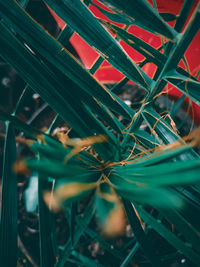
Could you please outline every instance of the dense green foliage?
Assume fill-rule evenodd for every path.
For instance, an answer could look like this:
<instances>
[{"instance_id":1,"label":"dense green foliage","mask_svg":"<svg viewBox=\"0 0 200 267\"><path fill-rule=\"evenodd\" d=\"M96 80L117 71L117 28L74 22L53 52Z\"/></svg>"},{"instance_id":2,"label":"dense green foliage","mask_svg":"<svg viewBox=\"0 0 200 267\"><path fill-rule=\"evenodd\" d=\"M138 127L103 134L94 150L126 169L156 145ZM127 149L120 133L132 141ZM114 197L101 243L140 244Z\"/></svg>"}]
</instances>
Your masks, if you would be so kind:
<instances>
[{"instance_id":1,"label":"dense green foliage","mask_svg":"<svg viewBox=\"0 0 200 267\"><path fill-rule=\"evenodd\" d=\"M121 266L127 266L132 260L137 250L141 248L145 256L153 266L164 266L164 258L154 252L154 242L149 238L148 231L152 229L165 239L175 250L180 252L195 265L200 264L200 228L193 222L199 218L200 210L200 158L193 148L193 142L186 143L178 134L167 116L163 117L154 108L155 99L167 84L171 83L192 100L199 105L200 95L200 84L197 79L177 65L199 29L200 13L200 5L196 7L194 14L183 33L181 31L194 1L185 0L179 15L173 28L166 23L156 10L144 0L125 0L121 1L107 0L100 1L111 9L112 13L99 8L112 22L120 22L128 26L134 24L168 40L163 45L163 50L157 50L137 37L111 23L107 23L94 17L88 8L92 1L68 0L44 0L67 24L56 40L25 12L27 1L0 0L0 56L13 67L27 84L25 90L12 114L0 110L0 119L7 122L2 190L2 202L0 232L1 236L0 251L2 266L15 266L17 257L17 189L16 174L11 171L16 157L16 147L13 127L26 134L28 147L37 155L31 158L27 158L15 165L16 170L24 172L32 171L39 176L38 193L40 236L40 266L63 266L70 263L71 257L77 259L81 266L98 266L96 262L77 252L76 246L81 236L90 231L89 224L95 213L103 233L111 236L122 232L126 222L124 218L123 206L134 235L131 251L127 256L110 249L108 243L97 234L96 239L115 257L120 258ZM17 117L18 111L32 89L58 114L45 133L25 123ZM74 30L88 43L99 51L99 59L89 71L64 47ZM115 92L130 79L146 91L139 108L133 109L124 103ZM96 80L93 75L102 62L102 56L126 77L110 89ZM70 226L70 235L64 247L58 247L55 240L54 215L47 207L45 203L56 211L63 208ZM106 27L146 58L142 63L137 64L130 59L116 40L107 32ZM70 126L71 132L67 135L52 137L52 131L64 121ZM153 80L141 68L148 62L152 62L158 67ZM75 215L82 197L90 196L85 206L82 218ZM145 121L151 133L145 131L140 127ZM174 232L165 224L166 220L176 228ZM156 211L154 216L149 211L149 206ZM149 227L143 228L141 220ZM181 107L178 101L174 109Z\"/></svg>"}]
</instances>

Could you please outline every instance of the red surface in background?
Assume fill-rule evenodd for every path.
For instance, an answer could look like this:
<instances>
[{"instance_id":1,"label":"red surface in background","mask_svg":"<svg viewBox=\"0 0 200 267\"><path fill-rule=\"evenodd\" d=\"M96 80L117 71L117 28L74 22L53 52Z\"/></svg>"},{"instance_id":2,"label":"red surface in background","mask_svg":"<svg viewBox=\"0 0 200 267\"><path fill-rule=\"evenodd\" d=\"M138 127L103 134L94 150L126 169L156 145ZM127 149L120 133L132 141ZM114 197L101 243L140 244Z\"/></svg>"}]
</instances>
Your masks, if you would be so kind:
<instances>
[{"instance_id":1,"label":"red surface in background","mask_svg":"<svg viewBox=\"0 0 200 267\"><path fill-rule=\"evenodd\" d=\"M70 42L75 49L86 68L90 69L99 56L97 52L93 49L75 32L70 39ZM185 54L186 59L189 67L190 73L194 76L198 73L200 66L200 33L199 31L188 48ZM115 83L119 81L125 76L121 73L111 66L105 59L101 66L94 75L100 82L105 83ZM128 30L129 33L132 33L155 48L157 48L161 45L161 41L159 37L136 26L131 26ZM157 0L157 7L159 12L169 12L175 15L179 14L181 8L184 0ZM122 41L119 42L128 55L136 62L142 61L145 58L139 53ZM190 112L191 117L194 117L196 123L200 125L200 107L193 102L192 108ZM152 78L155 72L156 68L155 64L149 63L142 68L144 72ZM167 89L168 93L172 96L176 97L180 97L182 93L172 85L168 84ZM109 21L96 7L90 5L90 9L95 16L104 20ZM52 13L60 28L63 29L66 24L51 10ZM195 0L194 4L187 21L184 27L185 28L194 10L198 3L198 0ZM178 65L185 69L186 69L184 64L181 60ZM93 1L93 2L106 9L105 7L96 0ZM123 27L123 25L115 23L118 27ZM175 22L169 22L169 23L173 27ZM152 0L147 1L152 5Z\"/></svg>"}]
</instances>

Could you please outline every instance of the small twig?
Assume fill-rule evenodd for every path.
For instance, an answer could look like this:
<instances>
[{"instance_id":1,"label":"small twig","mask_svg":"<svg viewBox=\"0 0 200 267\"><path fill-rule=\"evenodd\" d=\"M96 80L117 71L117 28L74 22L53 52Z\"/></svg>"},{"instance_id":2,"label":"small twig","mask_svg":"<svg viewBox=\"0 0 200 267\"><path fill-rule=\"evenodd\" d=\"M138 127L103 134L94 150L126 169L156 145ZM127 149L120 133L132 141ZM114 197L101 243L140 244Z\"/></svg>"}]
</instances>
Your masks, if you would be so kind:
<instances>
[{"instance_id":1,"label":"small twig","mask_svg":"<svg viewBox=\"0 0 200 267\"><path fill-rule=\"evenodd\" d=\"M31 257L26 249L23 244L21 240L19 234L18 236L18 246L21 251L26 257L33 266L34 267L39 267Z\"/></svg>"}]
</instances>

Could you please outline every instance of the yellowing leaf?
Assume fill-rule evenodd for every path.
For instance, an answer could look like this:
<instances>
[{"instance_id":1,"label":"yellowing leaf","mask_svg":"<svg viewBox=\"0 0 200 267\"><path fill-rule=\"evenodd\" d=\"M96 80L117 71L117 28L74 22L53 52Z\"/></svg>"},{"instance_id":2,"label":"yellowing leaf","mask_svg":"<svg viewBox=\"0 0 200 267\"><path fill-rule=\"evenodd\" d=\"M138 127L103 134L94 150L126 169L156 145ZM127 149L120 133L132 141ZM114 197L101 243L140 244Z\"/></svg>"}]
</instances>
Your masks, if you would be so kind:
<instances>
[{"instance_id":1,"label":"yellowing leaf","mask_svg":"<svg viewBox=\"0 0 200 267\"><path fill-rule=\"evenodd\" d=\"M92 145L92 144L105 142L107 141L107 137L104 135L96 135L98 136L93 136L81 139L74 141L70 139L66 139L66 144L74 147L71 151L67 156L65 159L65 163L67 161L73 156L78 153L83 149L87 147Z\"/></svg>"},{"instance_id":2,"label":"yellowing leaf","mask_svg":"<svg viewBox=\"0 0 200 267\"><path fill-rule=\"evenodd\" d=\"M187 143L191 144L193 146L198 146L200 143L200 125L198 128L193 131L188 135L183 138L183 140Z\"/></svg>"},{"instance_id":3,"label":"yellowing leaf","mask_svg":"<svg viewBox=\"0 0 200 267\"><path fill-rule=\"evenodd\" d=\"M21 161L16 161L13 166L13 168L14 172L15 172L19 174L28 174L29 176L30 172L30 171L27 166L24 160L19 160Z\"/></svg>"},{"instance_id":4,"label":"yellowing leaf","mask_svg":"<svg viewBox=\"0 0 200 267\"><path fill-rule=\"evenodd\" d=\"M57 187L54 193L48 192L50 191L45 191L43 194L44 200L49 207L51 209L56 212L60 210L63 203L65 201L69 198L75 197L76 196L80 194L84 191L86 191L94 189L97 185L97 183L84 183L86 184L80 183L70 183Z\"/></svg>"},{"instance_id":5,"label":"yellowing leaf","mask_svg":"<svg viewBox=\"0 0 200 267\"><path fill-rule=\"evenodd\" d=\"M110 213L103 228L103 234L109 237L114 237L120 235L121 235L124 233L126 225L126 218L124 210L122 205L120 202L116 204L114 208Z\"/></svg>"}]
</instances>

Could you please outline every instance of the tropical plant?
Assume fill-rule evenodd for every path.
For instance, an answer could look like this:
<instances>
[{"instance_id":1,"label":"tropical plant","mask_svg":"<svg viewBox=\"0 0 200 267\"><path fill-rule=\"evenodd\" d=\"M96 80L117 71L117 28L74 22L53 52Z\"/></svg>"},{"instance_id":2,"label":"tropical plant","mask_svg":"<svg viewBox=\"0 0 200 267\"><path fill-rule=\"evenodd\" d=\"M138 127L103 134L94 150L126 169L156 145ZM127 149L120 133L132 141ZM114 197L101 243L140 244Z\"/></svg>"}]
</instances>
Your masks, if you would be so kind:
<instances>
[{"instance_id":1,"label":"tropical plant","mask_svg":"<svg viewBox=\"0 0 200 267\"><path fill-rule=\"evenodd\" d=\"M52 36L26 12L27 0L0 0L0 44L1 57L12 66L27 84L12 114L0 110L0 119L6 122L6 138L4 152L0 232L1 238L0 251L2 266L16 266L18 253L17 240L17 173L23 173L29 176L31 171L38 179L38 199L40 246L40 266L92 266L112 266L105 262L97 263L79 251L76 246L85 235L97 240L106 251L120 262L119 266L125 266L134 261L134 256L140 248L149 265L158 266L165 266L169 259L181 254L197 267L200 262L200 238L198 221L200 212L200 158L194 147L199 144L198 129L184 138L180 138L175 121L175 115L182 105L186 96L199 106L200 96L200 84L197 78L191 75L188 70L178 65L199 29L200 13L200 5L196 5L193 15L183 32L183 27L194 4L192 0L185 0L178 16L171 14L158 14L155 0L151 6L146 0L99 0L107 9L89 0L43 0L67 25L60 33L57 40ZM19 112L34 91L57 113L48 129L43 130L35 128L18 117ZM85 41L99 53L99 57L90 70L86 69L65 47L74 32L78 33ZM102 233L109 236L122 235L126 225L125 212L134 235L127 247L130 251L111 248L109 241L104 240L99 233L91 230L91 221L95 215ZM125 76L121 81L110 88L94 79L94 75L105 59ZM170 83L184 94L173 106L171 112L159 113L156 101L163 90ZM130 80L137 84L141 91L145 91L144 97L134 110L116 95L124 85ZM65 246L59 246L56 241L55 216L53 211L64 210L70 230ZM127 31L130 25L136 25L158 36L162 41L162 46L157 49ZM118 44L120 39L144 56L144 60L136 64ZM32 157L16 160L16 143L23 143L35 153ZM157 250L158 246L151 237L152 233L161 237L172 249L168 252ZM92 3L112 22L96 18L89 9ZM145 72L143 67L151 62L156 66L156 71L152 79ZM69 126L69 132L54 132L65 122ZM167 24L167 20L175 20L174 28ZM84 207L80 217L78 211L82 202ZM126 26L122 28L115 23L120 23ZM138 261L139 267L142 262Z\"/></svg>"}]
</instances>

